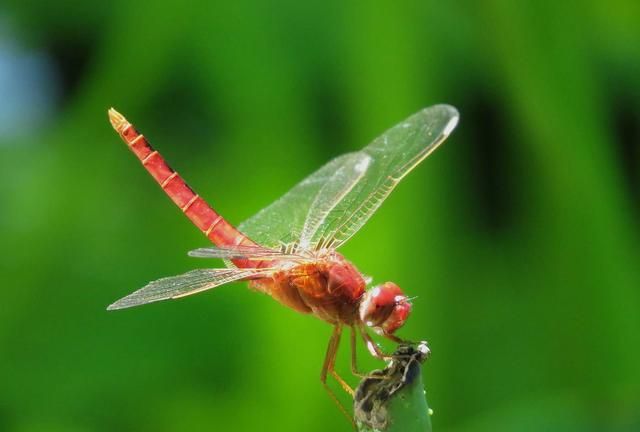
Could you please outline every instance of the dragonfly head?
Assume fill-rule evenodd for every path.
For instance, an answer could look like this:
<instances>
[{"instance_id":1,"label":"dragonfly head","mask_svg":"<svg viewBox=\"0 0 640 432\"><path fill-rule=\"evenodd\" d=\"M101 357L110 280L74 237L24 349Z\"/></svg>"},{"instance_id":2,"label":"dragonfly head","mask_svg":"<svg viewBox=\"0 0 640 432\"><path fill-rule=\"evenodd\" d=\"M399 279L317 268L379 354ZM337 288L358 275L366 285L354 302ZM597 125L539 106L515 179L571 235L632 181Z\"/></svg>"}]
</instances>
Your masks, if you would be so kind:
<instances>
[{"instance_id":1,"label":"dragonfly head","mask_svg":"<svg viewBox=\"0 0 640 432\"><path fill-rule=\"evenodd\" d=\"M402 291L399 286L391 282L386 282L381 285L375 287L367 291L364 295L360 304L359 311L361 321L379 333L393 334L396 330L402 326L410 314L411 308L411 303L405 294Z\"/></svg>"}]
</instances>

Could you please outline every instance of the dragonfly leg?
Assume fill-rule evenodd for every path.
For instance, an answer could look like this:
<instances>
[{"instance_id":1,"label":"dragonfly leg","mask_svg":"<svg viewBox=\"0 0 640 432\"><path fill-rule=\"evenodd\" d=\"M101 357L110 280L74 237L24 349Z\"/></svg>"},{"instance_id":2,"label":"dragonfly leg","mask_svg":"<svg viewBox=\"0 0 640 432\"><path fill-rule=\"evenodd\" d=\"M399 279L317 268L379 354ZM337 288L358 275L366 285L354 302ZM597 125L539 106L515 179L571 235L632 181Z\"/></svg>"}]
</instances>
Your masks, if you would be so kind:
<instances>
[{"instance_id":1,"label":"dragonfly leg","mask_svg":"<svg viewBox=\"0 0 640 432\"><path fill-rule=\"evenodd\" d=\"M384 361L388 361L392 359L392 355L384 352L371 337L367 332L365 325L360 325L359 328L362 337L364 341L367 348L372 355L377 358Z\"/></svg>"},{"instance_id":2,"label":"dragonfly leg","mask_svg":"<svg viewBox=\"0 0 640 432\"><path fill-rule=\"evenodd\" d=\"M356 330L355 326L351 326L350 336L351 352L351 368L352 374L360 378L365 378L369 375L360 372L357 366L356 353L357 344L356 343L356 334L357 330Z\"/></svg>"},{"instance_id":3,"label":"dragonfly leg","mask_svg":"<svg viewBox=\"0 0 640 432\"><path fill-rule=\"evenodd\" d=\"M420 345L424 345L424 347L426 347L427 352L426 356L428 357L430 353L430 351L428 347L428 343L425 341L417 342L406 340L392 334L387 333L383 333L383 336L392 341L399 344L415 346Z\"/></svg>"},{"instance_id":4,"label":"dragonfly leg","mask_svg":"<svg viewBox=\"0 0 640 432\"><path fill-rule=\"evenodd\" d=\"M401 344L406 344L413 345L416 343L406 340L405 340L395 335L388 333L383 333L382 335L386 338L396 343Z\"/></svg>"},{"instance_id":5,"label":"dragonfly leg","mask_svg":"<svg viewBox=\"0 0 640 432\"><path fill-rule=\"evenodd\" d=\"M353 397L354 391L339 375L334 369L335 360L340 341L342 330L341 324L339 324L335 326L329 342L320 378L325 389L334 402L337 404L340 410L354 427L355 429L355 424L352 417L333 391L327 384L327 375L330 374L336 379L343 389Z\"/></svg>"},{"instance_id":6,"label":"dragonfly leg","mask_svg":"<svg viewBox=\"0 0 640 432\"><path fill-rule=\"evenodd\" d=\"M398 344L411 345L418 345L422 343L427 343L425 342L417 342L404 339L401 338L395 335L388 333L383 333L382 335L386 338Z\"/></svg>"}]
</instances>

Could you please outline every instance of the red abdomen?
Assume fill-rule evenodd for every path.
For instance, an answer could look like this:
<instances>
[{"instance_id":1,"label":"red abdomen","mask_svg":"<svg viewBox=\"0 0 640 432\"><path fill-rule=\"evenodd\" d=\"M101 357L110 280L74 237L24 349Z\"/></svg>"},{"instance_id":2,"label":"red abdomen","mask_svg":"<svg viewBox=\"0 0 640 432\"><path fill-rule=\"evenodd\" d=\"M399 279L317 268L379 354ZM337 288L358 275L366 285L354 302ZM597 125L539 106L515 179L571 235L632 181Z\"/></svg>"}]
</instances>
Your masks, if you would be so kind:
<instances>
[{"instance_id":1,"label":"red abdomen","mask_svg":"<svg viewBox=\"0 0 640 432\"><path fill-rule=\"evenodd\" d=\"M239 231L212 208L207 203L204 199L194 192L180 176L168 165L164 159L149 143L144 136L137 131L124 117L115 110L111 109L109 115L112 125L146 169L170 198L195 225L217 246L257 246L254 242ZM247 260L235 259L233 263L239 267L264 267L268 262L256 261L248 262Z\"/></svg>"}]
</instances>

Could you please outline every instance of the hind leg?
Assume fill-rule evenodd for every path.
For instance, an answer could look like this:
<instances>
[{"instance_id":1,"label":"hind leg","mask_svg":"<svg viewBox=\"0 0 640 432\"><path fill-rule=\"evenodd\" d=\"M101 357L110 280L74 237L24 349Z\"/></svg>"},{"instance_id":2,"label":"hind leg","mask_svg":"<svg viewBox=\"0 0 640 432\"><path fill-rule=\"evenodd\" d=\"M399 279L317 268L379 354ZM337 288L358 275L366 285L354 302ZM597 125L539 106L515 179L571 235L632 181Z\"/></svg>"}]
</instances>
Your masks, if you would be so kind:
<instances>
[{"instance_id":1,"label":"hind leg","mask_svg":"<svg viewBox=\"0 0 640 432\"><path fill-rule=\"evenodd\" d=\"M351 423L355 424L352 417L333 391L327 384L327 377L329 373L336 379L343 389L353 397L354 391L334 369L335 361L340 341L342 331L342 327L338 323L335 327L329 342L320 378L325 389L334 402L337 404L340 410Z\"/></svg>"}]
</instances>

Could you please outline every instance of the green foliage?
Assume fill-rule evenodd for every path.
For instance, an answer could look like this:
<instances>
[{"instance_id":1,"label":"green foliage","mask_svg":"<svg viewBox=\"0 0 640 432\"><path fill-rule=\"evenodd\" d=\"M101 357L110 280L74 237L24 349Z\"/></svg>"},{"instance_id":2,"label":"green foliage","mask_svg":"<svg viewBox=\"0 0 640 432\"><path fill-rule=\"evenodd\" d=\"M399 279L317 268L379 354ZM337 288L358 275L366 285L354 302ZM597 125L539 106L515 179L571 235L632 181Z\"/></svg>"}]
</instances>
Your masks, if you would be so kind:
<instances>
[{"instance_id":1,"label":"green foliage","mask_svg":"<svg viewBox=\"0 0 640 432\"><path fill-rule=\"evenodd\" d=\"M113 105L135 123L191 185L233 223L243 221L334 155L361 147L391 125L423 107L446 101L459 108L461 123L445 145L409 176L342 252L375 281L393 280L417 300L401 337L429 340L435 354L424 371L437 431L506 431L639 430L640 336L639 212L640 12L637 0L565 2L443 2L414 0L373 5L338 1L294 2L145 0L134 2L4 2L0 10L3 40L17 40L27 49L54 53L74 79L47 124L25 128L20 136L0 137L0 227L2 294L0 305L0 431L121 431L254 430L303 431L350 430L317 380L331 329L320 321L299 315L237 284L182 300L114 313L104 311L109 303L151 280L209 265L185 254L207 242L163 195L110 128L105 111ZM358 359L364 371L382 367L362 350ZM340 374L348 378L349 358L344 346L337 363ZM14 102L3 93L0 106L11 109Z\"/></svg>"}]
</instances>

